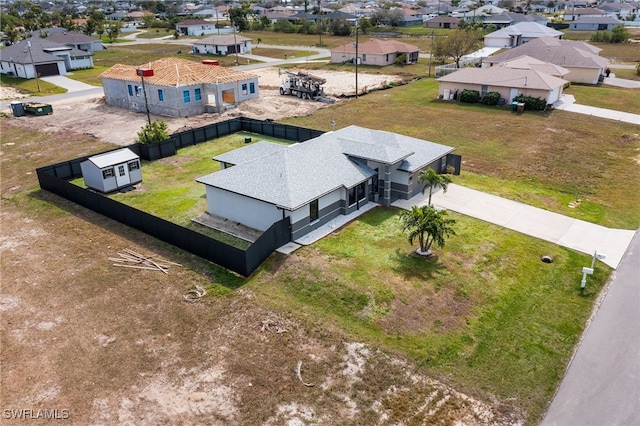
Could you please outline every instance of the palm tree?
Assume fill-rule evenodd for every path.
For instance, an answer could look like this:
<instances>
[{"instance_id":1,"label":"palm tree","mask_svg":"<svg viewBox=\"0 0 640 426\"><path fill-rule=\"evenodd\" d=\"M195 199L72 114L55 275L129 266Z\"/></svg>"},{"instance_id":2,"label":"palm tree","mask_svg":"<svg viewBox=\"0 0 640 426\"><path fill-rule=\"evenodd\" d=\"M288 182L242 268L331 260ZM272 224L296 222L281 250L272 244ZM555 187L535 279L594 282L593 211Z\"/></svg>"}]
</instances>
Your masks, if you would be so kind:
<instances>
[{"instance_id":1,"label":"palm tree","mask_svg":"<svg viewBox=\"0 0 640 426\"><path fill-rule=\"evenodd\" d=\"M414 206L408 211L404 211L400 213L400 218L403 224L403 232L409 231L408 241L411 245L417 239L419 243L418 253L424 255L432 255L430 248L434 242L440 247L445 246L445 238L456 235L455 230L452 228L456 221L447 217L447 212L444 210L437 210L432 206L428 205L423 207Z\"/></svg>"},{"instance_id":2,"label":"palm tree","mask_svg":"<svg viewBox=\"0 0 640 426\"><path fill-rule=\"evenodd\" d=\"M432 168L428 168L427 170L420 173L419 176L419 182L424 182L421 193L424 194L427 188L429 188L429 193L428 204L431 205L432 192L434 187L439 187L443 189L443 192L447 193L446 192L448 188L448 184L451 183L451 179L447 175L443 174L437 174Z\"/></svg>"}]
</instances>

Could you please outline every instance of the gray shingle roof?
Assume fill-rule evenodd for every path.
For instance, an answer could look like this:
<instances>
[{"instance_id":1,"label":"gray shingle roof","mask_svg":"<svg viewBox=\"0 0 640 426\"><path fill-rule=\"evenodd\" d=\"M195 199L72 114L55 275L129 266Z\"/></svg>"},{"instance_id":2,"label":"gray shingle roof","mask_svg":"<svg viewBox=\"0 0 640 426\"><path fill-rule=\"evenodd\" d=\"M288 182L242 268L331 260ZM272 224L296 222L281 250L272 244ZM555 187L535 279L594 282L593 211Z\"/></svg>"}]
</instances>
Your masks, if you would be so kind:
<instances>
[{"instance_id":1,"label":"gray shingle roof","mask_svg":"<svg viewBox=\"0 0 640 426\"><path fill-rule=\"evenodd\" d=\"M500 87L530 89L551 90L562 86L568 82L564 79L558 78L534 69L523 69L511 68L501 64L488 68L478 68L472 67L462 68L452 73L436 79L441 82L451 82L495 86Z\"/></svg>"},{"instance_id":2,"label":"gray shingle roof","mask_svg":"<svg viewBox=\"0 0 640 426\"><path fill-rule=\"evenodd\" d=\"M289 146L283 149L265 146L247 146L235 151L247 150L247 154L232 152L216 157L217 160L232 162L231 158L240 161L237 165L196 179L198 182L270 203L287 210L295 210L324 195L340 188L351 188L373 176L376 173L357 158L365 158L385 163L394 161L401 170L411 171L424 166L454 149L450 147L391 133L351 126L334 132L327 133L306 142ZM271 149L274 151L265 155L258 155Z\"/></svg>"},{"instance_id":3,"label":"gray shingle roof","mask_svg":"<svg viewBox=\"0 0 640 426\"><path fill-rule=\"evenodd\" d=\"M245 163L280 151L287 148L287 146L275 143L264 141L260 141L258 142L240 149L236 149L213 157L214 160L235 165Z\"/></svg>"},{"instance_id":4,"label":"gray shingle roof","mask_svg":"<svg viewBox=\"0 0 640 426\"><path fill-rule=\"evenodd\" d=\"M559 37L564 33L561 32L534 22L520 22L493 32L486 35L485 38L500 38L509 37L515 35L526 37L537 38L546 36Z\"/></svg>"},{"instance_id":5,"label":"gray shingle roof","mask_svg":"<svg viewBox=\"0 0 640 426\"><path fill-rule=\"evenodd\" d=\"M597 55L598 52L603 50L584 42L566 40L549 37L542 37L506 51L497 55L486 58L483 62L490 63L500 63L525 55L554 64L566 67L589 68L602 68L608 64L608 60Z\"/></svg>"}]
</instances>

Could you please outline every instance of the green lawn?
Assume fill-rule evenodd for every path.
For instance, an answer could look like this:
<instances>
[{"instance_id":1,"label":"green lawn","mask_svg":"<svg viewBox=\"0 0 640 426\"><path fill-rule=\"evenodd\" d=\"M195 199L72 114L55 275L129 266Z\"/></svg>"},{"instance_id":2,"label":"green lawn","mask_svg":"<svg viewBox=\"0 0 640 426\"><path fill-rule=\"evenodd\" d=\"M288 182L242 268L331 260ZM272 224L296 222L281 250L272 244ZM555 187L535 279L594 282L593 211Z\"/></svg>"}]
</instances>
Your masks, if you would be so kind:
<instances>
[{"instance_id":1,"label":"green lawn","mask_svg":"<svg viewBox=\"0 0 640 426\"><path fill-rule=\"evenodd\" d=\"M426 259L415 255L402 232L397 209L377 208L346 227L295 254L296 261L279 261L274 258L251 281L250 286L265 304L303 318L314 318L322 328L345 330L353 339L408 355L434 375L455 383L458 389L485 398L491 395L502 401L510 400L528 414L528 424L536 424L560 381L598 292L610 273L608 266L598 263L586 293L581 295L579 282L581 266L590 265L590 257L487 223L452 213L458 235L448 240L445 247L436 249L436 256ZM550 254L555 260L552 264L541 263L540 255Z\"/></svg>"},{"instance_id":2,"label":"green lawn","mask_svg":"<svg viewBox=\"0 0 640 426\"><path fill-rule=\"evenodd\" d=\"M596 86L588 85L578 85L574 84L565 90L565 93L575 96L577 103L585 105L594 106L637 114L640 114L640 95L637 89L627 89L603 85ZM619 70L615 70L616 74Z\"/></svg>"},{"instance_id":3,"label":"green lawn","mask_svg":"<svg viewBox=\"0 0 640 426\"><path fill-rule=\"evenodd\" d=\"M245 137L252 137L254 142L258 140L265 140L280 143L292 143L287 141L246 133L237 133L232 135L179 150L177 155L156 161L142 163L142 183L136 185L136 190L123 193L118 192L108 195L113 199L177 224L205 234L224 242L242 248L248 247L247 242L192 222L193 219L204 213L207 209L204 184L195 182L197 178L219 170L219 163L211 159L216 155L245 146ZM84 187L84 179L80 178L73 181L74 184Z\"/></svg>"},{"instance_id":4,"label":"green lawn","mask_svg":"<svg viewBox=\"0 0 640 426\"><path fill-rule=\"evenodd\" d=\"M25 79L7 76L6 74L0 74L0 84L18 89L21 92L33 96L45 96L66 93L67 90L54 85L40 79L38 83L35 79Z\"/></svg>"},{"instance_id":5,"label":"green lawn","mask_svg":"<svg viewBox=\"0 0 640 426\"><path fill-rule=\"evenodd\" d=\"M330 131L332 120L336 120L338 128L353 125L396 132L453 146L463 159L462 176L453 178L456 182L562 214L616 228L637 229L640 225L640 196L638 190L640 183L640 169L637 164L640 150L639 126L562 111L547 113L527 112L519 115L506 108L463 104L436 100L437 82L431 79L425 79L390 90L374 92L357 100L320 110L311 116L286 119L286 123ZM572 209L568 207L569 200L583 200L578 208ZM393 116L393 120L380 119Z\"/></svg>"}]
</instances>

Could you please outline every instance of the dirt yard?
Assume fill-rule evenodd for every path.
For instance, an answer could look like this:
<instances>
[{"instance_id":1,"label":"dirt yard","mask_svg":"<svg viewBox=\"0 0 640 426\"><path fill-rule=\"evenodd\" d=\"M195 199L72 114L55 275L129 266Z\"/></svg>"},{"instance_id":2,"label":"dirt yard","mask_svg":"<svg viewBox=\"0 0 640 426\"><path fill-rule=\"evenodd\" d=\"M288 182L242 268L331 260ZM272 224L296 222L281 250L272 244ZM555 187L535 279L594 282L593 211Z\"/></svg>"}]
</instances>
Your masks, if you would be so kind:
<instances>
[{"instance_id":1,"label":"dirt yard","mask_svg":"<svg viewBox=\"0 0 640 426\"><path fill-rule=\"evenodd\" d=\"M0 159L2 168L0 221L2 227L0 243L2 284L0 295L1 378L0 403L4 424L25 424L24 419L68 419L62 424L97 425L213 424L217 425L408 424L521 425L526 415L504 401L475 398L429 376L427 371L399 356L349 338L344 332L302 312L278 312L254 294L251 283L224 270L38 188L34 168L109 148L109 143L129 144L145 121L145 116L105 106L99 99L76 104L54 104L54 115L38 117L1 118L2 132ZM307 114L324 105L263 91L260 101L248 103L232 113L275 119L293 114ZM110 259L127 248L148 255L155 254L183 266L172 265L167 274L157 271L115 267ZM265 274L275 274L284 268L304 267L305 252L288 257L277 255ZM208 295L197 303L186 303L182 296L196 284L209 289ZM212 117L169 121L172 130L224 117Z\"/></svg>"},{"instance_id":2,"label":"dirt yard","mask_svg":"<svg viewBox=\"0 0 640 426\"><path fill-rule=\"evenodd\" d=\"M31 117L27 116L16 119L17 124L50 132L64 132L84 134L119 145L128 145L134 143L138 132L147 122L146 114L134 112L106 105L103 98L87 98L82 100L57 102L52 104L54 113L48 116ZM152 120L165 120L171 133L186 129L200 127L206 124L240 116L248 117L262 120L267 119L278 120L283 118L309 115L321 108L328 107L327 103L301 99L291 96L281 96L278 89L282 78L279 74L277 68L266 68L252 71L259 76L260 95L258 99L242 102L238 107L221 114L203 114L195 117L183 118L152 116ZM347 102L341 95L353 95L355 91L355 78L353 73L313 70L313 74L327 79L325 86L325 94L339 102ZM399 81L398 77L392 76L360 74L358 84L360 93L383 86L392 81Z\"/></svg>"}]
</instances>

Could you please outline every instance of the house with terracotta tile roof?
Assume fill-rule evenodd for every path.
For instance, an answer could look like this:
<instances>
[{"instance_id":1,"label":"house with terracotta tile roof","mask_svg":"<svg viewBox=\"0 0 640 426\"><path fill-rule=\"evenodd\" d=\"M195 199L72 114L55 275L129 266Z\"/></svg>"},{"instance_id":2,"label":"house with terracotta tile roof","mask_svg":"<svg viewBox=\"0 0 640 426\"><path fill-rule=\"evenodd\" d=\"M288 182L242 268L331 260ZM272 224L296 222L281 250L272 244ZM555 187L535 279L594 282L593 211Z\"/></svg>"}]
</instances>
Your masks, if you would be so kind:
<instances>
[{"instance_id":1,"label":"house with terracotta tile roof","mask_svg":"<svg viewBox=\"0 0 640 426\"><path fill-rule=\"evenodd\" d=\"M215 113L224 112L242 102L259 97L258 76L215 65L210 65L177 58L164 58L159 60L137 66L117 64L101 74L106 103L110 105L142 112L146 112L147 105L151 114L185 117L201 114L206 112Z\"/></svg>"},{"instance_id":2,"label":"house with terracotta tile roof","mask_svg":"<svg viewBox=\"0 0 640 426\"><path fill-rule=\"evenodd\" d=\"M358 44L358 63L364 65L385 66L394 64L398 56L406 53L406 64L412 64L417 62L420 49L416 46L395 40L387 40L372 39ZM331 63L342 63L353 62L356 57L356 47L351 42L331 50Z\"/></svg>"}]
</instances>

